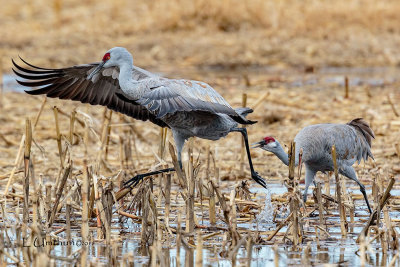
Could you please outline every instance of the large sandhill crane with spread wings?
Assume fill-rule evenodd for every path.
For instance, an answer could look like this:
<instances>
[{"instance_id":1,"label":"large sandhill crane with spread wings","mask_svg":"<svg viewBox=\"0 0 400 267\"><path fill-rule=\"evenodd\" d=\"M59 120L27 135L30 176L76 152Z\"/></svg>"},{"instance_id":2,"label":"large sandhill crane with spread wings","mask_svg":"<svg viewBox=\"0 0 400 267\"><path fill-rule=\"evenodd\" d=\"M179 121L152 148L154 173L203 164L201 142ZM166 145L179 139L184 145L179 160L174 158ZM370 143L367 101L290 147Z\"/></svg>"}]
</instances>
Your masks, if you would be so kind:
<instances>
[{"instance_id":1,"label":"large sandhill crane with spread wings","mask_svg":"<svg viewBox=\"0 0 400 267\"><path fill-rule=\"evenodd\" d=\"M252 178L266 189L265 180L254 170L249 149L247 132L245 128L239 128L237 124L254 124L255 122L245 118L247 114L253 111L248 108L241 108L233 109L220 94L207 84L203 82L188 80L167 79L156 75L133 65L132 55L123 47L115 47L106 52L101 62L56 69L41 68L22 61L32 68L21 67L13 61L16 75L28 81L18 81L21 85L36 88L25 92L34 95L44 94L50 97L74 100L95 105L103 105L113 110L144 121L149 120L159 126L171 128L177 149L178 161L182 169L181 154L185 141L190 137L197 137L210 140L217 140L232 132L240 132L244 139ZM125 183L125 187L135 186L144 177L157 173L174 171L174 168L167 168L159 171L137 175Z\"/></svg>"}]
</instances>

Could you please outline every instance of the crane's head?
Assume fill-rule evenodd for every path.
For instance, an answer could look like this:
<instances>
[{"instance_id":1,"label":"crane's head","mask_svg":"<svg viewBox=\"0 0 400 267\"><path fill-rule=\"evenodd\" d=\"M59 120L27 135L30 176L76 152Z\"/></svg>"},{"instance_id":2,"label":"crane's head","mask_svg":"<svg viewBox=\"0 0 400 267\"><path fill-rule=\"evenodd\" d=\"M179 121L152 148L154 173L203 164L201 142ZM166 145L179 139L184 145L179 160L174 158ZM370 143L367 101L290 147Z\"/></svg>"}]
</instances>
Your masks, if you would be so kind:
<instances>
[{"instance_id":1,"label":"crane's head","mask_svg":"<svg viewBox=\"0 0 400 267\"><path fill-rule=\"evenodd\" d=\"M90 74L87 78L89 80L97 73L103 68L114 67L116 66L121 67L121 65L128 64L128 66L132 66L133 65L133 61L132 56L128 50L122 47L114 47L106 52L103 57L102 61Z\"/></svg>"},{"instance_id":2,"label":"crane's head","mask_svg":"<svg viewBox=\"0 0 400 267\"><path fill-rule=\"evenodd\" d=\"M274 152L278 146L278 141L277 141L272 137L269 136L265 137L260 141L252 144L252 148L261 148L267 151Z\"/></svg>"}]
</instances>

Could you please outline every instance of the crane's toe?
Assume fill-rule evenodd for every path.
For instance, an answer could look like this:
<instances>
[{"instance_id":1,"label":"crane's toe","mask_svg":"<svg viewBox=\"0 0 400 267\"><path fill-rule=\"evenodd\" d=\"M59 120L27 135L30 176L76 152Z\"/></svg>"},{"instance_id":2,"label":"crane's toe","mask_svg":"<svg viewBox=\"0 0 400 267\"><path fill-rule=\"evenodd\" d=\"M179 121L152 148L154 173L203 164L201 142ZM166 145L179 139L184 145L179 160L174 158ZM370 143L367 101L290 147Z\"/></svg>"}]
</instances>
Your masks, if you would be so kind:
<instances>
[{"instance_id":1,"label":"crane's toe","mask_svg":"<svg viewBox=\"0 0 400 267\"><path fill-rule=\"evenodd\" d=\"M130 179L124 183L124 188L128 188L130 187L132 188L136 186L145 176L146 175L140 174L138 175L137 175Z\"/></svg>"},{"instance_id":2,"label":"crane's toe","mask_svg":"<svg viewBox=\"0 0 400 267\"><path fill-rule=\"evenodd\" d=\"M265 180L256 172L253 172L252 175L252 179L255 180L255 181L266 189L267 189L267 185Z\"/></svg>"}]
</instances>

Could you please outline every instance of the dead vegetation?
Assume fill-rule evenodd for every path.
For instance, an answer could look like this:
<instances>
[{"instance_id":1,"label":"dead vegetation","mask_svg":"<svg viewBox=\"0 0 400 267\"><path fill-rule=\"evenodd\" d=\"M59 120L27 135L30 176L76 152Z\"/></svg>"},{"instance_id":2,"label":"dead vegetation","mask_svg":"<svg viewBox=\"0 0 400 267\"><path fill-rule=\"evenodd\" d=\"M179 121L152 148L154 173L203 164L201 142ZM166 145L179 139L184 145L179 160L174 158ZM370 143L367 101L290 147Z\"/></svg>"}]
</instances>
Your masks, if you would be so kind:
<instances>
[{"instance_id":1,"label":"dead vegetation","mask_svg":"<svg viewBox=\"0 0 400 267\"><path fill-rule=\"evenodd\" d=\"M3 125L0 151L2 202L2 228L12 231L7 236L2 229L2 238L14 246L4 246L0 251L2 261L32 263L41 261L88 264L103 254L109 264L138 262L141 257L156 265L180 264L181 259L194 264L194 255L209 253L212 258L204 258L203 263L225 260L236 263L243 262L251 263L250 259L262 261L264 256L258 256L256 247L269 250L274 243L279 246L273 250L274 259L278 265L283 247L289 247L295 255L307 255L295 262L338 263L334 257L316 257L325 250L332 249L331 243L357 239L360 243L341 249L337 254L343 262L349 265L360 263L390 265L398 262L398 238L397 193L387 194L398 189L393 182L399 177L397 143L398 129L397 102L387 100L395 98L396 83L390 83L378 88L365 84L351 86L354 77L349 76L348 99L343 75L343 84L329 83L329 75L316 73L301 77L302 83L317 78L319 83L306 86L289 88L296 76L282 76L279 82L270 87L267 81L280 73L266 75L252 74L246 80L239 76L214 73L210 78L216 88L233 88L220 91L233 106L241 106L245 102L256 110L251 118L265 123L249 127L250 140L255 141L266 135L277 136L288 145L300 127L319 122L346 122L352 118L361 116L370 122L377 136L373 143L374 162L370 161L357 167L358 174L362 182L372 189L369 198L375 212L369 219L367 209L356 185L339 177L338 183L321 174L313 198L308 198L305 209L300 198L304 173L294 169L290 171L271 155L258 150L252 150L256 170L266 177L272 193L273 223L262 222L259 213L264 209L266 193L250 180L247 164L241 164L242 147L238 143L241 137L233 134L215 143L198 139L190 141L184 154L184 172L157 176L142 183L129 194L129 190L117 191L122 182L135 174L168 166L177 166L174 147L170 145L171 133L144 122L136 121L104 109L71 102L11 93L4 93L0 119ZM267 123L272 110L279 110L279 121ZM41 242L44 246L19 247L24 240L26 245ZM169 250L176 248L177 257L170 258ZM100 254L93 258L92 247L97 247ZM275 191L284 183L288 188ZM132 244L132 249L124 248L125 244ZM67 241L80 242L80 247ZM246 97L242 97L241 91L246 89ZM179 253L185 253L184 258L179 258ZM30 106L25 104L28 97ZM358 258L352 256L356 251Z\"/></svg>"}]
</instances>

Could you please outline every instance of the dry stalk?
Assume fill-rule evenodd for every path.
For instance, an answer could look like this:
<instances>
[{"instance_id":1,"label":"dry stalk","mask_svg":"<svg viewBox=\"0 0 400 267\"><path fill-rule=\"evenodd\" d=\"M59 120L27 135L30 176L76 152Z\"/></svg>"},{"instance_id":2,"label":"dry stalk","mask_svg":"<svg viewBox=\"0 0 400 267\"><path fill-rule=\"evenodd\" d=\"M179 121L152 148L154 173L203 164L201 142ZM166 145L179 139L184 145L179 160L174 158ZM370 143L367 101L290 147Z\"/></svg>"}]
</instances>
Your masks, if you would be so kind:
<instances>
[{"instance_id":1,"label":"dry stalk","mask_svg":"<svg viewBox=\"0 0 400 267\"><path fill-rule=\"evenodd\" d=\"M291 212L287 218L282 222L279 225L274 231L272 234L267 237L266 241L268 241L272 240L272 239L286 224L292 219L293 213Z\"/></svg>"},{"instance_id":2,"label":"dry stalk","mask_svg":"<svg viewBox=\"0 0 400 267\"><path fill-rule=\"evenodd\" d=\"M42 103L36 116L34 122L33 126L33 130L35 130L36 127L40 118L42 112L44 108L47 101L47 97L46 95L43 99Z\"/></svg>"},{"instance_id":3,"label":"dry stalk","mask_svg":"<svg viewBox=\"0 0 400 267\"><path fill-rule=\"evenodd\" d=\"M70 241L71 239L71 202L68 200L66 204L65 211L66 209L66 237L67 241ZM70 254L71 252L71 246L68 246L67 249L67 254Z\"/></svg>"},{"instance_id":4,"label":"dry stalk","mask_svg":"<svg viewBox=\"0 0 400 267\"><path fill-rule=\"evenodd\" d=\"M246 244L246 236L242 237L230 251L228 256L230 259L232 263L232 266L236 266L236 259L237 253L240 247L241 247Z\"/></svg>"},{"instance_id":5,"label":"dry stalk","mask_svg":"<svg viewBox=\"0 0 400 267\"><path fill-rule=\"evenodd\" d=\"M66 182L72 170L72 161L66 168L58 188L57 190L56 197L50 217L50 219L48 222L48 227L50 228L54 221L57 211L59 202L65 187Z\"/></svg>"},{"instance_id":6,"label":"dry stalk","mask_svg":"<svg viewBox=\"0 0 400 267\"><path fill-rule=\"evenodd\" d=\"M251 267L252 255L253 242L252 238L249 233L248 237L247 238L246 250L247 252L247 267Z\"/></svg>"},{"instance_id":7,"label":"dry stalk","mask_svg":"<svg viewBox=\"0 0 400 267\"><path fill-rule=\"evenodd\" d=\"M253 111L256 110L257 107L260 106L270 93L268 90L267 92L263 94L264 95L260 97L262 98L260 98L254 103L252 107Z\"/></svg>"},{"instance_id":8,"label":"dry stalk","mask_svg":"<svg viewBox=\"0 0 400 267\"><path fill-rule=\"evenodd\" d=\"M171 189L171 181L172 175L171 173L167 173L166 176L165 194L165 223L167 227L169 227L169 223L170 207Z\"/></svg>"},{"instance_id":9,"label":"dry stalk","mask_svg":"<svg viewBox=\"0 0 400 267\"><path fill-rule=\"evenodd\" d=\"M233 234L237 232L237 223L236 212L235 193L236 193L234 189L231 191L230 198L230 221ZM233 236L236 238L232 238L232 242L231 246L236 246L238 241L237 236Z\"/></svg>"},{"instance_id":10,"label":"dry stalk","mask_svg":"<svg viewBox=\"0 0 400 267\"><path fill-rule=\"evenodd\" d=\"M156 228L155 230L156 224L156 216L154 204L155 204L153 199L152 198L152 194L150 189L150 185L146 184L142 196L142 225L141 244L142 248L153 244L156 237ZM149 223L151 226L151 228L148 227ZM150 222L149 218L151 218Z\"/></svg>"},{"instance_id":11,"label":"dry stalk","mask_svg":"<svg viewBox=\"0 0 400 267\"><path fill-rule=\"evenodd\" d=\"M96 163L95 167L94 172L96 175L99 173L101 164L105 158L104 155L107 141L108 131L112 115L112 110L107 110L105 107L104 115L104 119L102 127L101 142L100 150L99 151L96 159Z\"/></svg>"},{"instance_id":12,"label":"dry stalk","mask_svg":"<svg viewBox=\"0 0 400 267\"><path fill-rule=\"evenodd\" d=\"M38 208L39 202L39 192L37 191L34 192L32 199L32 225L37 226L39 223L39 212Z\"/></svg>"},{"instance_id":13,"label":"dry stalk","mask_svg":"<svg viewBox=\"0 0 400 267\"><path fill-rule=\"evenodd\" d=\"M395 179L392 177L390 180L389 184L379 202L379 203L378 207L374 210L370 216L368 221L360 233L356 241L357 242L359 243L361 240L361 238L364 238L368 231L370 226L374 223L377 218L378 214L377 210L382 210L386 204L391 195L390 192L393 187L394 183L395 183Z\"/></svg>"},{"instance_id":14,"label":"dry stalk","mask_svg":"<svg viewBox=\"0 0 400 267\"><path fill-rule=\"evenodd\" d=\"M392 110L396 117L399 117L400 115L397 110L393 102L392 102L390 94L388 94L387 97L387 99L392 109Z\"/></svg>"},{"instance_id":15,"label":"dry stalk","mask_svg":"<svg viewBox=\"0 0 400 267\"><path fill-rule=\"evenodd\" d=\"M229 214L229 210L228 205L227 205L224 197L220 190L218 184L217 186L213 180L210 180L211 184L216 194L220 204L221 208L222 208L225 220L225 222L229 227L230 225Z\"/></svg>"},{"instance_id":16,"label":"dry stalk","mask_svg":"<svg viewBox=\"0 0 400 267\"><path fill-rule=\"evenodd\" d=\"M22 158L22 153L24 145L25 139L25 134L24 134L21 139L20 145L18 151L14 164L14 166L10 174L6 187L4 191L4 195L6 196L8 195L9 187L13 181L13 178L17 170L18 166L20 166L23 156Z\"/></svg>"},{"instance_id":17,"label":"dry stalk","mask_svg":"<svg viewBox=\"0 0 400 267\"><path fill-rule=\"evenodd\" d=\"M366 257L366 252L365 237L363 234L360 239L360 265L361 267L365 267Z\"/></svg>"},{"instance_id":18,"label":"dry stalk","mask_svg":"<svg viewBox=\"0 0 400 267\"><path fill-rule=\"evenodd\" d=\"M391 261L390 261L388 266L390 267L395 266L396 266L396 259L397 261L400 255L400 251L398 251L393 257Z\"/></svg>"},{"instance_id":19,"label":"dry stalk","mask_svg":"<svg viewBox=\"0 0 400 267\"><path fill-rule=\"evenodd\" d=\"M51 203L52 203L51 199L52 189L52 185L50 184L46 184L46 190L45 188L46 198L46 202L45 200L46 206L46 213L47 211L46 221L49 221L51 216Z\"/></svg>"},{"instance_id":20,"label":"dry stalk","mask_svg":"<svg viewBox=\"0 0 400 267\"><path fill-rule=\"evenodd\" d=\"M88 200L89 194L89 175L88 170L87 161L88 160L84 159L83 164L83 172L84 172L81 190L82 200L82 221L81 230L82 242L86 242L88 240L89 234L89 226L88 222L89 218L89 204Z\"/></svg>"},{"instance_id":21,"label":"dry stalk","mask_svg":"<svg viewBox=\"0 0 400 267\"><path fill-rule=\"evenodd\" d=\"M98 201L100 198L98 186L99 185L98 182L97 175L93 175L94 194L94 200L96 203L96 210L95 208L96 219L97 225L96 223L97 229L97 236L99 239L103 239L104 237L104 233L102 230L102 226L101 222L100 211L101 207L98 206ZM101 201L100 203L99 205L101 205Z\"/></svg>"},{"instance_id":22,"label":"dry stalk","mask_svg":"<svg viewBox=\"0 0 400 267\"><path fill-rule=\"evenodd\" d=\"M137 216L120 210L118 210L118 214L120 214L121 215L129 218L136 222L141 223L142 219L142 217Z\"/></svg>"},{"instance_id":23,"label":"dry stalk","mask_svg":"<svg viewBox=\"0 0 400 267\"><path fill-rule=\"evenodd\" d=\"M302 163L303 149L301 148L299 152L298 159L299 157L298 161L299 159L298 166L298 178L300 181L302 169ZM305 202L304 205L306 204Z\"/></svg>"},{"instance_id":24,"label":"dry stalk","mask_svg":"<svg viewBox=\"0 0 400 267\"><path fill-rule=\"evenodd\" d=\"M203 257L202 253L203 249L203 241L200 229L197 233L197 237L196 252L196 261L195 266L198 267L202 267L203 265Z\"/></svg>"},{"instance_id":25,"label":"dry stalk","mask_svg":"<svg viewBox=\"0 0 400 267\"><path fill-rule=\"evenodd\" d=\"M342 198L341 194L342 194L340 178L339 178L337 162L336 152L336 148L334 144L332 147L332 157L334 166L334 170L336 183L336 192L339 209L340 219L340 224L342 237L346 237L347 235L347 231L346 226L347 224L346 219L345 208L342 202Z\"/></svg>"},{"instance_id":26,"label":"dry stalk","mask_svg":"<svg viewBox=\"0 0 400 267\"><path fill-rule=\"evenodd\" d=\"M116 199L118 201L120 200L132 190L132 188L122 188L122 189L115 193Z\"/></svg>"},{"instance_id":27,"label":"dry stalk","mask_svg":"<svg viewBox=\"0 0 400 267\"><path fill-rule=\"evenodd\" d=\"M318 204L319 218L319 223L321 228L323 228L325 224L324 212L323 208L322 197L322 192L321 183L319 182L318 181L316 190L317 192L317 200Z\"/></svg>"},{"instance_id":28,"label":"dry stalk","mask_svg":"<svg viewBox=\"0 0 400 267\"><path fill-rule=\"evenodd\" d=\"M176 245L176 266L181 266L180 263L180 256L181 238L181 216L182 212L179 211L178 213L177 224L177 228Z\"/></svg>"},{"instance_id":29,"label":"dry stalk","mask_svg":"<svg viewBox=\"0 0 400 267\"><path fill-rule=\"evenodd\" d=\"M107 128L107 135L105 147L105 153L104 160L107 161L108 159L109 145L111 133L111 128L109 125ZM111 120L111 114L113 113L110 113L110 122Z\"/></svg>"},{"instance_id":30,"label":"dry stalk","mask_svg":"<svg viewBox=\"0 0 400 267\"><path fill-rule=\"evenodd\" d=\"M80 266L82 267L86 267L87 265L88 251L86 247L84 246L83 245L80 255Z\"/></svg>"},{"instance_id":31,"label":"dry stalk","mask_svg":"<svg viewBox=\"0 0 400 267\"><path fill-rule=\"evenodd\" d=\"M276 242L273 247L274 255L274 263L275 267L279 267L279 254L278 245Z\"/></svg>"},{"instance_id":32,"label":"dry stalk","mask_svg":"<svg viewBox=\"0 0 400 267\"><path fill-rule=\"evenodd\" d=\"M215 225L216 223L216 207L215 194L213 186L210 178L209 182L208 182L209 200L209 221L211 225Z\"/></svg>"},{"instance_id":33,"label":"dry stalk","mask_svg":"<svg viewBox=\"0 0 400 267\"><path fill-rule=\"evenodd\" d=\"M94 206L95 202L95 188L94 183L91 184L92 179L91 178L90 180L91 176L88 176L88 181L90 194L89 199L89 212L88 214L89 218L93 218L96 217L96 211Z\"/></svg>"},{"instance_id":34,"label":"dry stalk","mask_svg":"<svg viewBox=\"0 0 400 267\"><path fill-rule=\"evenodd\" d=\"M346 75L345 77L345 97L346 99L349 98L349 79Z\"/></svg>"},{"instance_id":35,"label":"dry stalk","mask_svg":"<svg viewBox=\"0 0 400 267\"><path fill-rule=\"evenodd\" d=\"M102 228L105 235L107 244L110 244L111 238L111 230L112 210L112 206L114 202L112 194L112 184L111 182L108 186L104 187L102 186L100 187L101 191L101 197L96 202L96 206L98 207L102 224Z\"/></svg>"},{"instance_id":36,"label":"dry stalk","mask_svg":"<svg viewBox=\"0 0 400 267\"><path fill-rule=\"evenodd\" d=\"M165 148L167 136L167 132L168 128L160 128L160 139L159 152L159 156L162 161L164 158Z\"/></svg>"},{"instance_id":37,"label":"dry stalk","mask_svg":"<svg viewBox=\"0 0 400 267\"><path fill-rule=\"evenodd\" d=\"M32 131L31 122L27 117L26 122L26 130L25 134L26 138L25 140L24 161L24 190L23 221L26 225L27 224L29 217L29 175L30 177L29 167L31 150L32 138Z\"/></svg>"},{"instance_id":38,"label":"dry stalk","mask_svg":"<svg viewBox=\"0 0 400 267\"><path fill-rule=\"evenodd\" d=\"M59 125L58 113L58 109L55 105L53 108L53 109L55 120L56 134L56 138L58 147L60 162L61 169L65 168L64 167L64 163L62 147L61 138L60 130Z\"/></svg>"},{"instance_id":39,"label":"dry stalk","mask_svg":"<svg viewBox=\"0 0 400 267\"><path fill-rule=\"evenodd\" d=\"M74 109L71 113L70 121L70 125L69 140L71 147L74 143L74 127L76 115L76 111Z\"/></svg>"},{"instance_id":40,"label":"dry stalk","mask_svg":"<svg viewBox=\"0 0 400 267\"><path fill-rule=\"evenodd\" d=\"M288 191L291 193L293 193L295 185L294 186L295 180L294 182L295 174L295 142L291 142L291 144L289 150L289 186Z\"/></svg>"}]
</instances>

